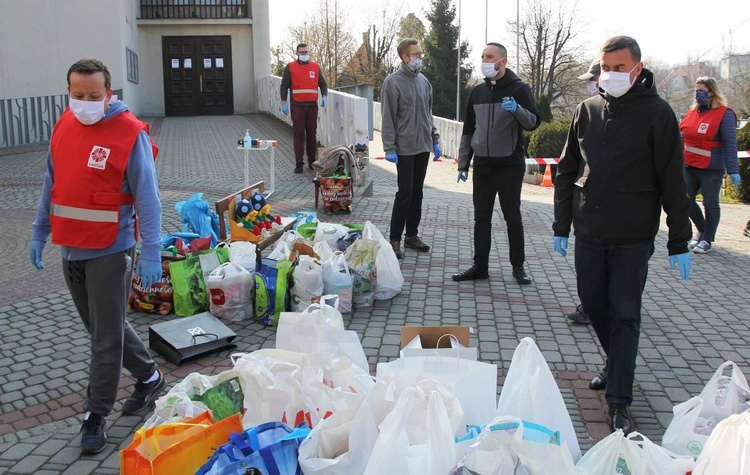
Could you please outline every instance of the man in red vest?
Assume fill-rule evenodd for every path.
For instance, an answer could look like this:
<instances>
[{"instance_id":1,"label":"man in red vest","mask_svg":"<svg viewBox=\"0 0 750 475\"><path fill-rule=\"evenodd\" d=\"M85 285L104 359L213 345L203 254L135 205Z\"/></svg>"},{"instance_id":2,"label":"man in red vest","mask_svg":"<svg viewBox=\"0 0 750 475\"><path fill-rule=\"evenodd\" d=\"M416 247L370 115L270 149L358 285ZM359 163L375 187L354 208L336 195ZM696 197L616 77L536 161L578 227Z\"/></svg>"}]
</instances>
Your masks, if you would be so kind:
<instances>
[{"instance_id":1,"label":"man in red vest","mask_svg":"<svg viewBox=\"0 0 750 475\"><path fill-rule=\"evenodd\" d=\"M86 454L98 453L106 447L106 420L117 398L121 370L123 366L136 378L135 392L122 405L123 414L137 414L150 406L165 387L166 380L138 335L124 317L131 281L133 254L139 231L141 239L141 248L135 273L144 288L148 288L161 279L161 207L154 163L157 150L148 134L148 126L134 117L123 102L112 98L110 70L100 60L82 59L71 66L67 74L69 105L55 125L52 133L46 171L30 244L29 259L38 270L43 270L42 255L48 236L61 249L65 282L91 341L89 376L81 441L81 453Z\"/></svg>"},{"instance_id":2,"label":"man in red vest","mask_svg":"<svg viewBox=\"0 0 750 475\"><path fill-rule=\"evenodd\" d=\"M328 87L318 64L310 61L309 50L307 44L301 43L296 48L298 59L288 64L283 73L280 90L282 112L286 115L290 114L287 102L288 92L291 88L291 116L293 125L294 141L294 151L296 164L295 173L303 173L303 155L306 147L308 166L312 170L312 163L316 160L317 144L316 132L317 128L318 102L318 87L322 96L321 107L326 107Z\"/></svg>"}]
</instances>

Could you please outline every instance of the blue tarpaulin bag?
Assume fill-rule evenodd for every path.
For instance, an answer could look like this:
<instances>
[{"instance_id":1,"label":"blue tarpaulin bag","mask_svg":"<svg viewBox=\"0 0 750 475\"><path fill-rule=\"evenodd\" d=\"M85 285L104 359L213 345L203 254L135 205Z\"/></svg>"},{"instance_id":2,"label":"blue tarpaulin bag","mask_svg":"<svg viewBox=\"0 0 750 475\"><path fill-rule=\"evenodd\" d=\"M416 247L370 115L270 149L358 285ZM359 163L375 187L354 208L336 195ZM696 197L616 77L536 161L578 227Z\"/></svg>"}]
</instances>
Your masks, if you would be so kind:
<instances>
[{"instance_id":1,"label":"blue tarpaulin bag","mask_svg":"<svg viewBox=\"0 0 750 475\"><path fill-rule=\"evenodd\" d=\"M299 446L309 433L310 428L298 428L293 430L283 423L279 422L268 422L247 430L239 434L234 433L230 434L230 442L217 449L212 458L197 471L195 475L241 475L251 468L255 468L265 475L302 475L302 471L298 463L298 452Z\"/></svg>"}]
</instances>

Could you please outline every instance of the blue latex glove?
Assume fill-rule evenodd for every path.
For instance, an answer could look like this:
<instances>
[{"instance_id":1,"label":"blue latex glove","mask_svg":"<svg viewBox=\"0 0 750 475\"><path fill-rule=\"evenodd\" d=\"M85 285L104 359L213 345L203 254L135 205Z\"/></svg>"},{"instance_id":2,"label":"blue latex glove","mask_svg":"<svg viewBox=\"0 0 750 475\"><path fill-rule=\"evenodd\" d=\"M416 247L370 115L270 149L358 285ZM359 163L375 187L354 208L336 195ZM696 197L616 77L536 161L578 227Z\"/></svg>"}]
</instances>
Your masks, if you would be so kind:
<instances>
[{"instance_id":1,"label":"blue latex glove","mask_svg":"<svg viewBox=\"0 0 750 475\"><path fill-rule=\"evenodd\" d=\"M398 157L396 153L392 152L388 153L386 153L385 158L386 160L395 164L399 163L398 162Z\"/></svg>"},{"instance_id":2,"label":"blue latex glove","mask_svg":"<svg viewBox=\"0 0 750 475\"><path fill-rule=\"evenodd\" d=\"M435 142L437 143L433 143L434 161L436 161L440 158L442 154L441 149L439 145L439 143Z\"/></svg>"},{"instance_id":3,"label":"blue latex glove","mask_svg":"<svg viewBox=\"0 0 750 475\"><path fill-rule=\"evenodd\" d=\"M458 171L457 183L459 183L461 181L466 182L468 177L468 171Z\"/></svg>"},{"instance_id":4,"label":"blue latex glove","mask_svg":"<svg viewBox=\"0 0 750 475\"><path fill-rule=\"evenodd\" d=\"M43 249L44 249L46 243L42 241L35 240L31 240L29 246L29 259L32 265L38 270L42 270L44 267L42 260Z\"/></svg>"},{"instance_id":5,"label":"blue latex glove","mask_svg":"<svg viewBox=\"0 0 750 475\"><path fill-rule=\"evenodd\" d=\"M732 185L736 187L737 185L738 187L741 182L741 178L740 174L729 174Z\"/></svg>"},{"instance_id":6,"label":"blue latex glove","mask_svg":"<svg viewBox=\"0 0 750 475\"><path fill-rule=\"evenodd\" d=\"M677 266L679 267L681 278L684 280L689 280L689 276L690 270L692 266L692 257L690 252L669 256L670 265L673 269Z\"/></svg>"},{"instance_id":7,"label":"blue latex glove","mask_svg":"<svg viewBox=\"0 0 750 475\"><path fill-rule=\"evenodd\" d=\"M564 237L554 236L553 238L554 246L554 250L557 252L563 257L567 256L568 238Z\"/></svg>"},{"instance_id":8,"label":"blue latex glove","mask_svg":"<svg viewBox=\"0 0 750 475\"><path fill-rule=\"evenodd\" d=\"M501 105L503 109L513 113L517 110L517 103L513 97L510 97L508 101L503 101Z\"/></svg>"},{"instance_id":9,"label":"blue latex glove","mask_svg":"<svg viewBox=\"0 0 750 475\"><path fill-rule=\"evenodd\" d=\"M321 103L321 107L326 107L327 101L327 97L323 95Z\"/></svg>"},{"instance_id":10,"label":"blue latex glove","mask_svg":"<svg viewBox=\"0 0 750 475\"><path fill-rule=\"evenodd\" d=\"M162 277L162 270L161 261L156 261L145 259L139 257L136 270L136 277L140 277L142 286L145 290L159 281Z\"/></svg>"},{"instance_id":11,"label":"blue latex glove","mask_svg":"<svg viewBox=\"0 0 750 475\"><path fill-rule=\"evenodd\" d=\"M281 110L284 115L288 115L289 113L289 107L287 103L283 103L281 106Z\"/></svg>"}]
</instances>

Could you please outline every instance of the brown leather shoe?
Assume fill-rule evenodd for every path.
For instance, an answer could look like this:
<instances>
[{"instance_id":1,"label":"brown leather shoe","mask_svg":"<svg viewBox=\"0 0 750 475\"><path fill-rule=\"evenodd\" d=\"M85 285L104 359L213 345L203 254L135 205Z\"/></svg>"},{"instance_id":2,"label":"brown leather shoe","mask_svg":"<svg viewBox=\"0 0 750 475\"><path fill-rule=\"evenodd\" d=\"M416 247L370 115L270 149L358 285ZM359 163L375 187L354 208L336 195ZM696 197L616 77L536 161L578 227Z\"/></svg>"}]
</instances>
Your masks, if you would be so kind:
<instances>
[{"instance_id":1,"label":"brown leather shoe","mask_svg":"<svg viewBox=\"0 0 750 475\"><path fill-rule=\"evenodd\" d=\"M390 243L395 254L397 258L397 259L401 259L402 255L400 247L400 241L395 241L391 240Z\"/></svg>"},{"instance_id":2,"label":"brown leather shoe","mask_svg":"<svg viewBox=\"0 0 750 475\"><path fill-rule=\"evenodd\" d=\"M405 238L405 247L411 248L415 249L420 252L427 252L430 250L430 246L425 244L418 235L410 237Z\"/></svg>"}]
</instances>

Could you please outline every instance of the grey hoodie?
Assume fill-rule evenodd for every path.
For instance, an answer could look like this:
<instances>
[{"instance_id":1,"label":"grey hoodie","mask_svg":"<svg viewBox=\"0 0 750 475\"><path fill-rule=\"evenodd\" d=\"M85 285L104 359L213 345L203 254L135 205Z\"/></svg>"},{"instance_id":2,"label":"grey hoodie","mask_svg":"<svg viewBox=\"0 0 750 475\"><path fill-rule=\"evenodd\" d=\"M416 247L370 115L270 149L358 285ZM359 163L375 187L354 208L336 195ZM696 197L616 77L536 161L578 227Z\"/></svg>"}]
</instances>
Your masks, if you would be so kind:
<instances>
[{"instance_id":1,"label":"grey hoodie","mask_svg":"<svg viewBox=\"0 0 750 475\"><path fill-rule=\"evenodd\" d=\"M411 71L406 64L402 63L399 69L387 76L383 84L381 95L381 106L382 120L381 133L383 144L383 148L386 153L394 152L398 155L413 155L432 151L432 145L440 140L434 124L432 113L432 86L424 75Z\"/></svg>"}]
</instances>

